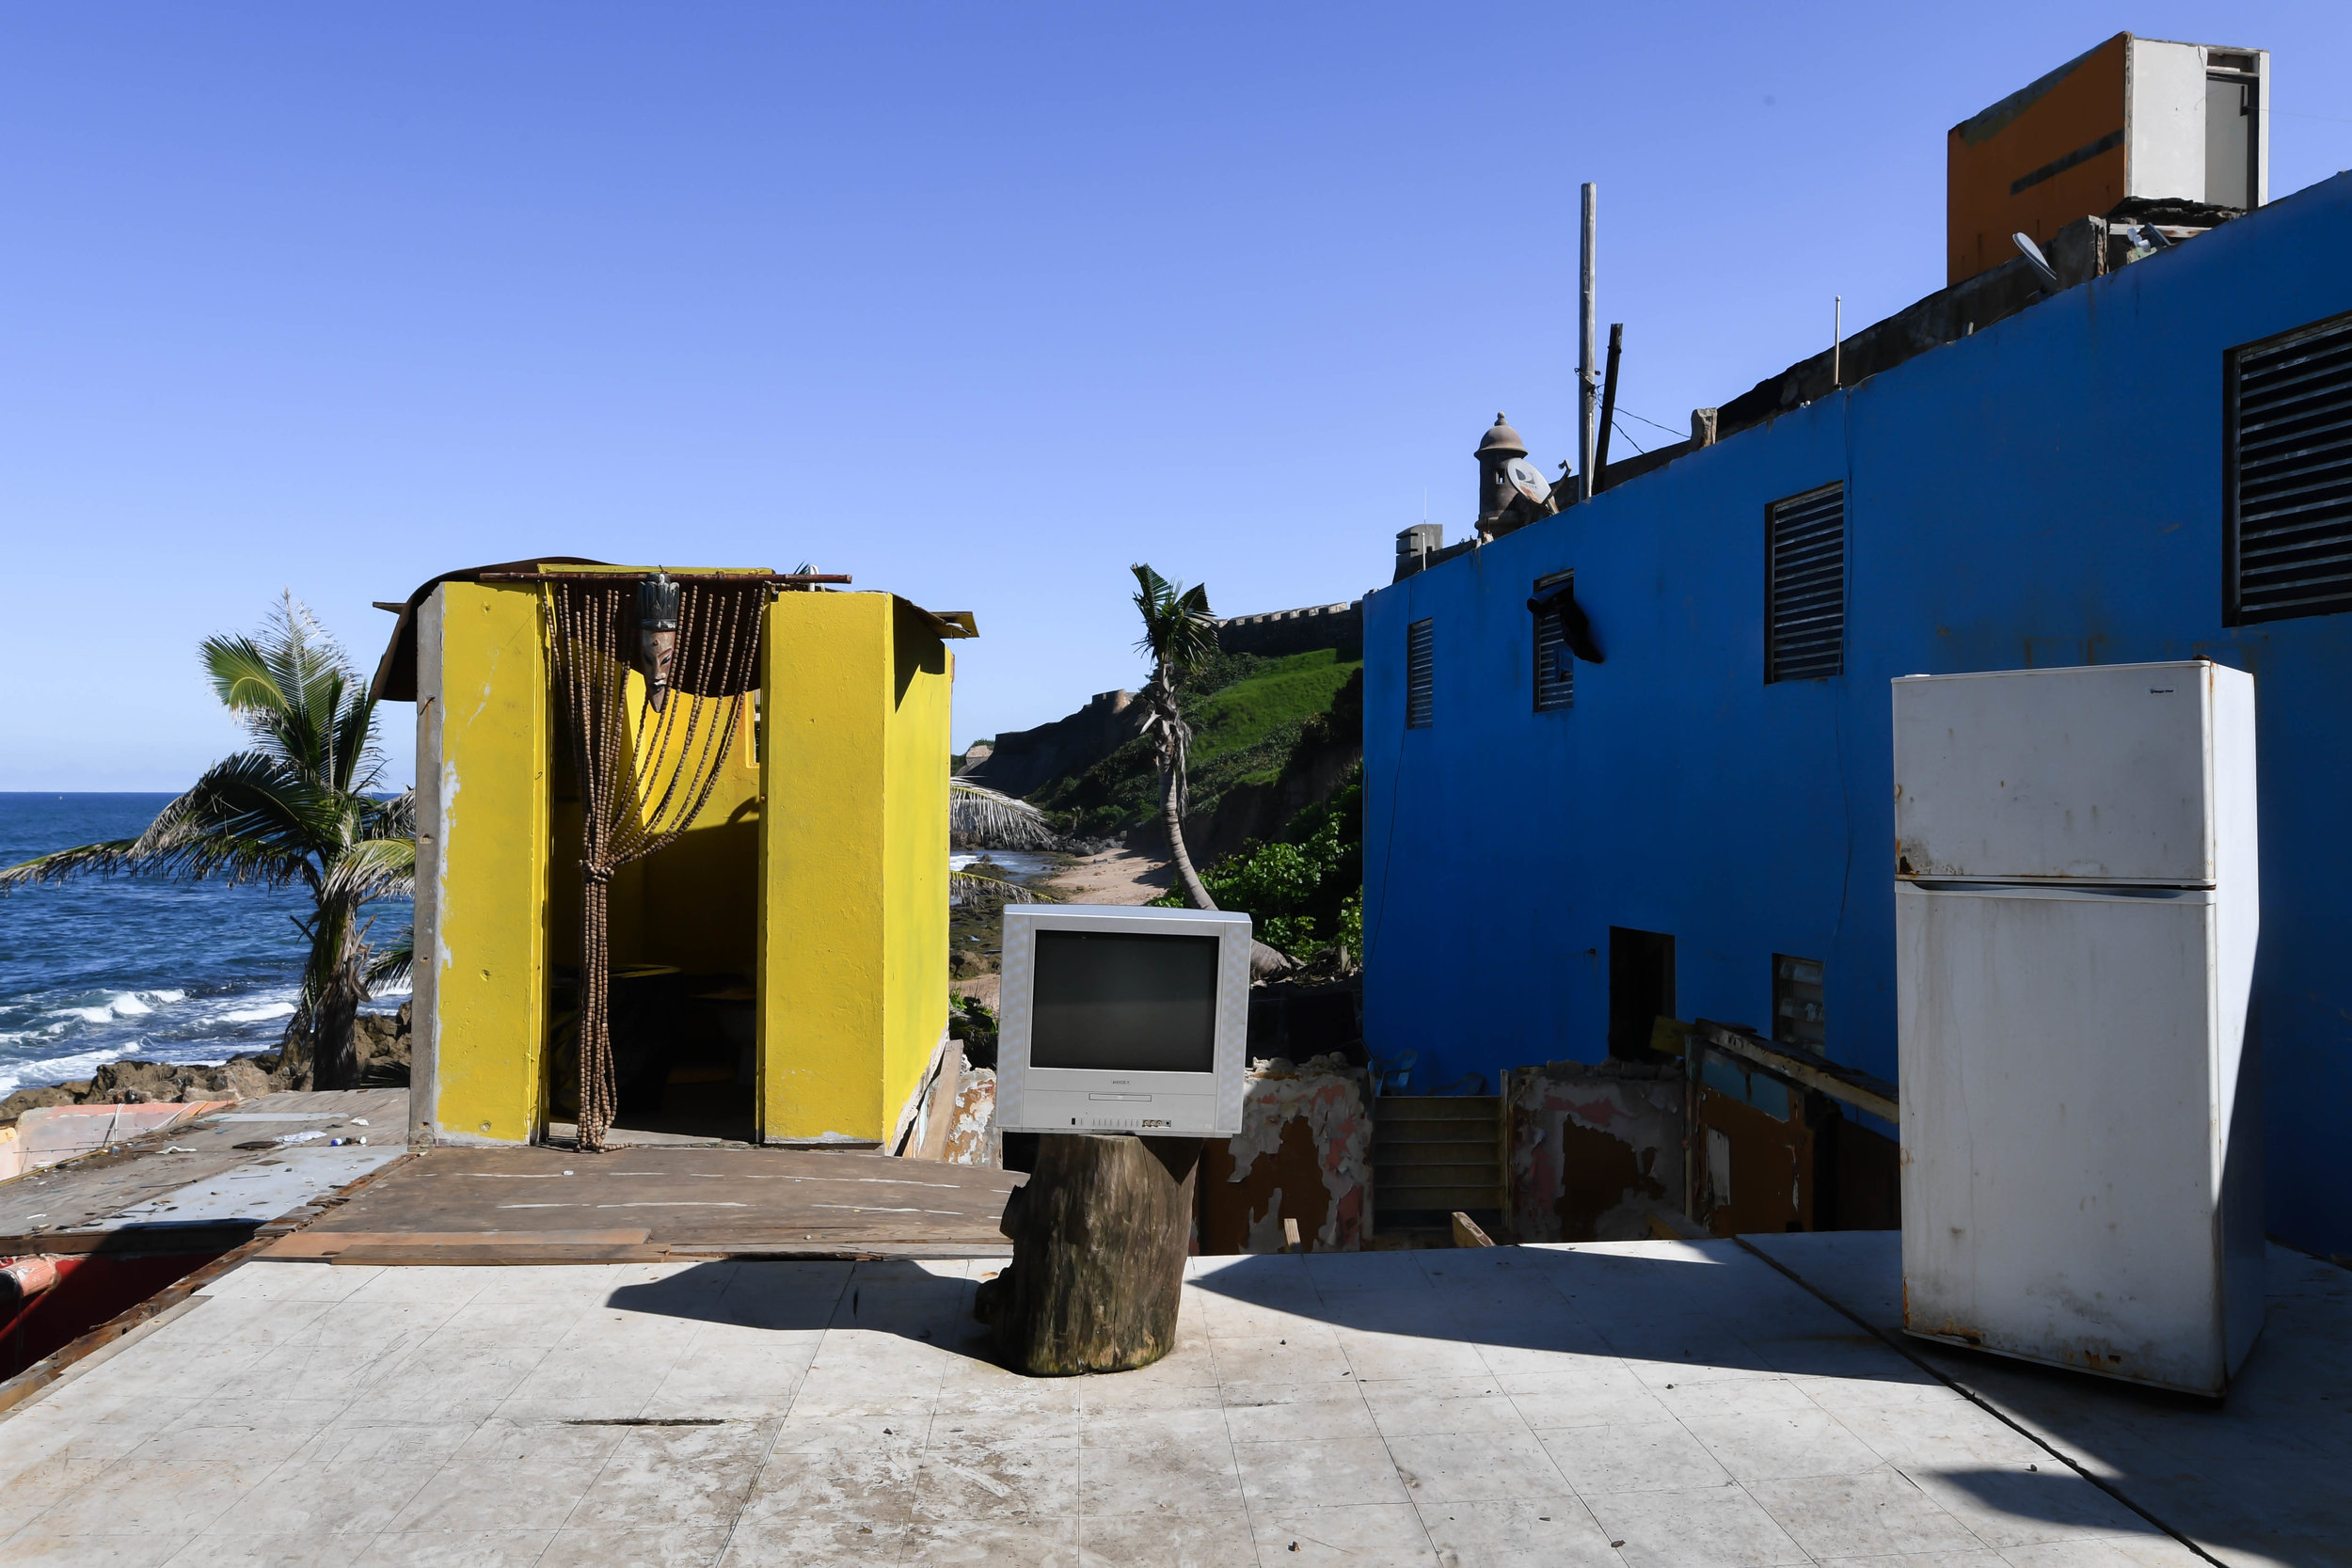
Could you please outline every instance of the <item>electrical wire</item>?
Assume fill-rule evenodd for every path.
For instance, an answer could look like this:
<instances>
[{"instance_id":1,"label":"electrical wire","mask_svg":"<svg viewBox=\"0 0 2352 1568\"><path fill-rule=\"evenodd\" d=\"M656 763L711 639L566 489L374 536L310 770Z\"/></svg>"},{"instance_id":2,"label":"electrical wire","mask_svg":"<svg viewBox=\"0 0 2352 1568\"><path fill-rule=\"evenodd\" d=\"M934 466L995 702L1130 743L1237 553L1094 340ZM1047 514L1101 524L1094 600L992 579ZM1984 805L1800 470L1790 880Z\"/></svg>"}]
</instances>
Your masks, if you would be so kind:
<instances>
[{"instance_id":1,"label":"electrical wire","mask_svg":"<svg viewBox=\"0 0 2352 1568\"><path fill-rule=\"evenodd\" d=\"M1683 434L1673 427L1648 419L1621 406L1614 411L1620 418L1631 418L1658 429L1676 435Z\"/></svg>"}]
</instances>

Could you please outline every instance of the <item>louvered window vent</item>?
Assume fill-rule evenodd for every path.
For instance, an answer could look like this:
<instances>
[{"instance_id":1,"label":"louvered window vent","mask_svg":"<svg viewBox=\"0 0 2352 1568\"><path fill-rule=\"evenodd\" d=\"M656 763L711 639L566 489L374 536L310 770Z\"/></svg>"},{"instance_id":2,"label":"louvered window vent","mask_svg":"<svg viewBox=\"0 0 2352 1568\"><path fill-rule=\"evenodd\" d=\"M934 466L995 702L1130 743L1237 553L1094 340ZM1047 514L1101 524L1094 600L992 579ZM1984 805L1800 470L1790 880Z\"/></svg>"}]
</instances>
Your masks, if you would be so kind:
<instances>
[{"instance_id":1,"label":"louvered window vent","mask_svg":"<svg viewBox=\"0 0 2352 1568\"><path fill-rule=\"evenodd\" d=\"M1574 705L1574 657L1566 642L1562 614L1555 610L1534 616L1534 710L1540 713L1568 709ZM1537 599L1573 578L1573 573L1560 573L1538 579L1534 586Z\"/></svg>"},{"instance_id":2,"label":"louvered window vent","mask_svg":"<svg viewBox=\"0 0 2352 1568\"><path fill-rule=\"evenodd\" d=\"M2233 625L2337 612L2352 608L2352 314L2230 353L2225 426L2225 620Z\"/></svg>"},{"instance_id":3,"label":"louvered window vent","mask_svg":"<svg viewBox=\"0 0 2352 1568\"><path fill-rule=\"evenodd\" d=\"M1846 516L1842 483L1774 503L1768 509L1766 681L1770 682L1822 678L1843 673L1846 561Z\"/></svg>"},{"instance_id":4,"label":"louvered window vent","mask_svg":"<svg viewBox=\"0 0 2352 1568\"><path fill-rule=\"evenodd\" d=\"M1406 724L1408 729L1432 727L1434 705L1434 619L1424 619L1408 625L1406 655Z\"/></svg>"}]
</instances>

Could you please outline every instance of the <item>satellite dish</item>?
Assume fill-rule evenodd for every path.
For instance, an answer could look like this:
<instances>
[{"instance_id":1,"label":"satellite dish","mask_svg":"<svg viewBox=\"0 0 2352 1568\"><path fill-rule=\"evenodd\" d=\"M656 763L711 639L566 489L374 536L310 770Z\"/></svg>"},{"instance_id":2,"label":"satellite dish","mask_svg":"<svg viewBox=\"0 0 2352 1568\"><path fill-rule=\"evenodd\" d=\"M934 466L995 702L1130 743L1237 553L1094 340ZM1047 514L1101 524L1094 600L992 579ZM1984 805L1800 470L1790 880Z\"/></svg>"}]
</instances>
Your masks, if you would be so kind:
<instances>
[{"instance_id":1,"label":"satellite dish","mask_svg":"<svg viewBox=\"0 0 2352 1568\"><path fill-rule=\"evenodd\" d=\"M2012 234L2013 243L2033 269L2038 273L2048 287L2054 290L2062 287L2058 276L2039 246L2030 237L2021 231Z\"/></svg>"},{"instance_id":2,"label":"satellite dish","mask_svg":"<svg viewBox=\"0 0 2352 1568\"><path fill-rule=\"evenodd\" d=\"M1505 462L1503 473L1512 487L1532 502L1541 505L1550 499L1551 487L1532 464L1523 459L1514 458Z\"/></svg>"}]
</instances>

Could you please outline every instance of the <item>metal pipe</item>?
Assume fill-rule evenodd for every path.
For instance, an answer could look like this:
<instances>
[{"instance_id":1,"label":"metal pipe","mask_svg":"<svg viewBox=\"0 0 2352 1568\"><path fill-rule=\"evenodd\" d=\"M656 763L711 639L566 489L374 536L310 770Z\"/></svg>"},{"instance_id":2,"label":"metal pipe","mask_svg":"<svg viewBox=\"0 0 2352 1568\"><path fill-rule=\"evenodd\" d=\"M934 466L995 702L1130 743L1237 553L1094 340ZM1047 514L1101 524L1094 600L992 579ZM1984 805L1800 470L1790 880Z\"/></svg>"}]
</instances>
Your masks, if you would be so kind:
<instances>
[{"instance_id":1,"label":"metal pipe","mask_svg":"<svg viewBox=\"0 0 2352 1568\"><path fill-rule=\"evenodd\" d=\"M1834 309L1833 356L1833 388L1842 388L1842 295L1836 295Z\"/></svg>"},{"instance_id":2,"label":"metal pipe","mask_svg":"<svg viewBox=\"0 0 2352 1568\"><path fill-rule=\"evenodd\" d=\"M1594 490L1596 494L1606 487L1608 453L1614 415L1622 341L1622 324L1611 324L1598 433L1594 458Z\"/></svg>"},{"instance_id":3,"label":"metal pipe","mask_svg":"<svg viewBox=\"0 0 2352 1568\"><path fill-rule=\"evenodd\" d=\"M1585 182L1581 188L1581 240L1579 395L1578 499L1589 499L1594 493L1593 465L1596 449L1596 393L1595 341L1597 333L1597 183Z\"/></svg>"}]
</instances>

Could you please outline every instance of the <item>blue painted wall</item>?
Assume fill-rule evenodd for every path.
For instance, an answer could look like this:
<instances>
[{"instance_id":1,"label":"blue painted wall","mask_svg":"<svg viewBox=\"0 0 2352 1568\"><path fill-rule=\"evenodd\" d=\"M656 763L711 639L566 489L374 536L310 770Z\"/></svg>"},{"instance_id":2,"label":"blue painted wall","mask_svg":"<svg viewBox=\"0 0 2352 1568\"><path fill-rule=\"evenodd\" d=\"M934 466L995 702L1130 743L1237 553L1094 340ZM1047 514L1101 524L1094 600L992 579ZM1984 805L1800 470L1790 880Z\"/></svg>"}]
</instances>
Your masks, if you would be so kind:
<instances>
[{"instance_id":1,"label":"blue painted wall","mask_svg":"<svg viewBox=\"0 0 2352 1568\"><path fill-rule=\"evenodd\" d=\"M2255 673L2259 703L2264 921L2256 987L2265 1054L2270 1227L2283 1239L2324 1251L2352 1251L2352 1203L2340 1157L2352 1117L2352 613L2225 628L2220 618L2223 352L2352 309L2352 175L2344 175L2081 288L1370 596L1366 606L1366 989L1368 1038L1376 1055L1418 1050L1417 1087L1517 1064L1605 1055L1609 927L1675 934L1677 1013L1769 1026L1772 954L1825 958L1830 1054L1886 1077L1896 1073L1889 686L1899 674L2208 657ZM1834 680L1767 685L1762 677L1766 504L1842 479L1851 519L1846 673ZM1608 662L1577 665L1573 709L1534 713L1531 590L1537 577L1570 568ZM1404 729L1405 628L1435 620L1434 726Z\"/></svg>"}]
</instances>

